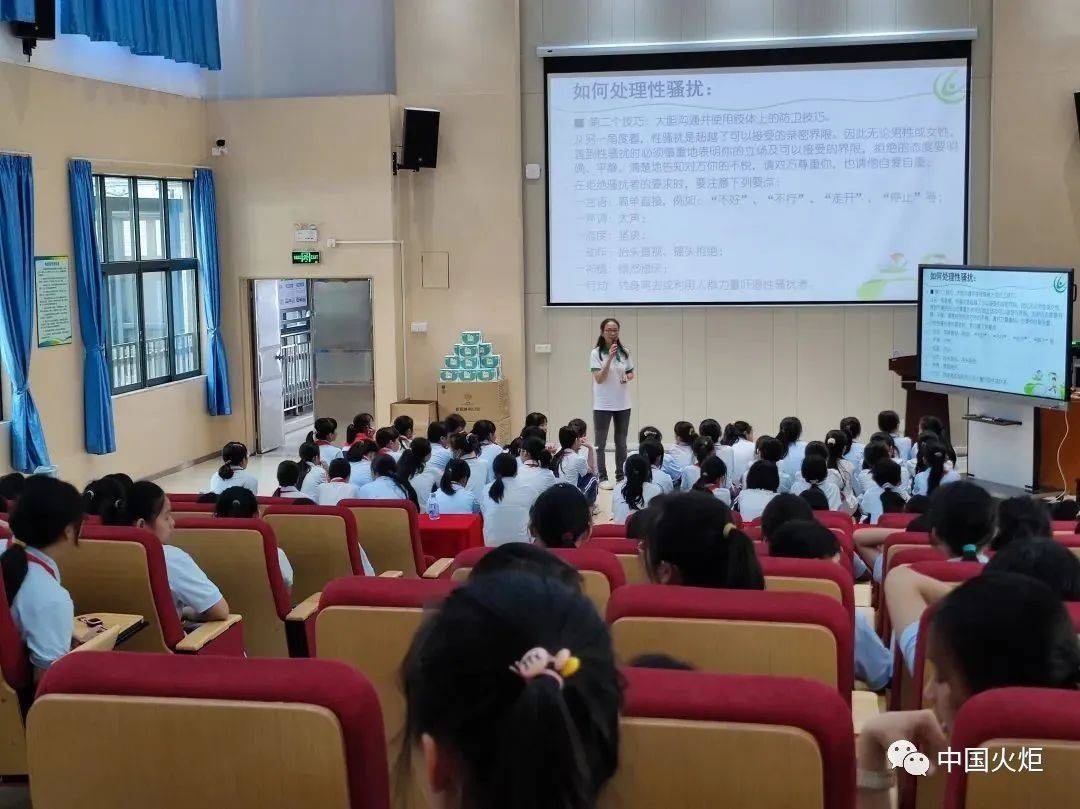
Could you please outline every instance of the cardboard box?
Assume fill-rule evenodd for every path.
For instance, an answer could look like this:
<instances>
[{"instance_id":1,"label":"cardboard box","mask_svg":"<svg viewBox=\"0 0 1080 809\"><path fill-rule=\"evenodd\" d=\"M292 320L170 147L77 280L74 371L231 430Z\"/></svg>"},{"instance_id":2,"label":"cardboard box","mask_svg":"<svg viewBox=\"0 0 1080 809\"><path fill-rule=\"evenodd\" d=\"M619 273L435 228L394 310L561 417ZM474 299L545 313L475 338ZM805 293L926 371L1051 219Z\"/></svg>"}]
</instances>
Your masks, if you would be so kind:
<instances>
[{"instance_id":1,"label":"cardboard box","mask_svg":"<svg viewBox=\"0 0 1080 809\"><path fill-rule=\"evenodd\" d=\"M508 445L515 435L512 431L511 419L508 417L500 421L496 421L496 435L495 442L503 446Z\"/></svg>"},{"instance_id":2,"label":"cardboard box","mask_svg":"<svg viewBox=\"0 0 1080 809\"><path fill-rule=\"evenodd\" d=\"M403 415L411 417L414 422L415 435L426 435L426 428L429 423L438 420L438 405L436 401L428 400L407 399L392 403L390 412L391 420Z\"/></svg>"},{"instance_id":3,"label":"cardboard box","mask_svg":"<svg viewBox=\"0 0 1080 809\"><path fill-rule=\"evenodd\" d=\"M510 410L509 387L507 380L490 382L470 382L440 383L437 387L438 411L445 416L455 412L465 418L470 427L477 419L488 419L498 426L500 443L508 443L509 437L503 439L503 433L509 433Z\"/></svg>"}]
</instances>

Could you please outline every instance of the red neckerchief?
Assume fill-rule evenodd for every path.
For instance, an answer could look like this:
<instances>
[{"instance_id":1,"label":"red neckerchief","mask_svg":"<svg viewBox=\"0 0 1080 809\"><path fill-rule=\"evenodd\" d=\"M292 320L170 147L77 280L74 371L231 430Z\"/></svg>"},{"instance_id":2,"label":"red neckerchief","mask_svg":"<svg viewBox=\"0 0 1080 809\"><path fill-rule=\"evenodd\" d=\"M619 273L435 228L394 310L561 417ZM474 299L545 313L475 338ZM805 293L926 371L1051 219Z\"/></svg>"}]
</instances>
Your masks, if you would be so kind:
<instances>
[{"instance_id":1,"label":"red neckerchief","mask_svg":"<svg viewBox=\"0 0 1080 809\"><path fill-rule=\"evenodd\" d=\"M323 440L316 440L315 442L317 446L332 446L331 442Z\"/></svg>"},{"instance_id":2,"label":"red neckerchief","mask_svg":"<svg viewBox=\"0 0 1080 809\"><path fill-rule=\"evenodd\" d=\"M41 560L28 553L26 553L28 562L39 566L43 569L56 581L57 576L51 567Z\"/></svg>"}]
</instances>

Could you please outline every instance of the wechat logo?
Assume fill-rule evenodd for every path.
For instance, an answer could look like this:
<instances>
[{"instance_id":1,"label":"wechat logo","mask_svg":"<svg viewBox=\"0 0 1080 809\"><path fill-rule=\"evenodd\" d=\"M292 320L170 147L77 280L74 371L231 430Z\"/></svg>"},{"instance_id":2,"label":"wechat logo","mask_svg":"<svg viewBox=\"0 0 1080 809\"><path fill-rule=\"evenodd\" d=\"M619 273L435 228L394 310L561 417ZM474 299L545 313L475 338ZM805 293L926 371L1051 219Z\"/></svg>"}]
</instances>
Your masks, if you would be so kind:
<instances>
[{"instance_id":1,"label":"wechat logo","mask_svg":"<svg viewBox=\"0 0 1080 809\"><path fill-rule=\"evenodd\" d=\"M966 92L964 86L958 79L958 71L953 70L947 73L939 74L935 79L933 85L934 95L942 102L948 104L956 104L966 99Z\"/></svg>"},{"instance_id":2,"label":"wechat logo","mask_svg":"<svg viewBox=\"0 0 1080 809\"><path fill-rule=\"evenodd\" d=\"M927 774L930 768L930 761L928 757L918 751L914 744L906 740L899 740L890 745L887 751L887 758L893 768L902 768L911 776L923 776Z\"/></svg>"},{"instance_id":3,"label":"wechat logo","mask_svg":"<svg viewBox=\"0 0 1080 809\"><path fill-rule=\"evenodd\" d=\"M1068 282L1063 278L1059 277L1054 279L1053 284L1053 288L1055 292L1062 294L1066 292L1068 287Z\"/></svg>"}]
</instances>

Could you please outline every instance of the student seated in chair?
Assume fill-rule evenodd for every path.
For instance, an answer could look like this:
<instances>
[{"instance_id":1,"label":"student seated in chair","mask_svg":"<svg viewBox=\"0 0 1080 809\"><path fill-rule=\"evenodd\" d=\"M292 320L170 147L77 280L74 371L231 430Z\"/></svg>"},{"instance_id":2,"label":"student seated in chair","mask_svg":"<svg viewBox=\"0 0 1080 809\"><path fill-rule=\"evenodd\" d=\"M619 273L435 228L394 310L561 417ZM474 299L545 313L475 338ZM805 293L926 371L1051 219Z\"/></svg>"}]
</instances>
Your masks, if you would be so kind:
<instances>
[{"instance_id":1,"label":"student seated in chair","mask_svg":"<svg viewBox=\"0 0 1080 809\"><path fill-rule=\"evenodd\" d=\"M215 517L237 519L259 519L259 508L257 498L249 490L238 487L233 487L222 492L215 506ZM277 552L281 575L287 588L291 589L294 579L294 571L286 555L282 549L278 547Z\"/></svg>"},{"instance_id":2,"label":"student seated in chair","mask_svg":"<svg viewBox=\"0 0 1080 809\"><path fill-rule=\"evenodd\" d=\"M187 552L170 544L175 527L170 500L160 486L148 481L134 483L128 496L106 505L101 517L106 526L129 526L146 530L154 534L162 544L170 590L178 612L184 620L199 622L226 620L229 616L229 606L220 591Z\"/></svg>"}]
</instances>

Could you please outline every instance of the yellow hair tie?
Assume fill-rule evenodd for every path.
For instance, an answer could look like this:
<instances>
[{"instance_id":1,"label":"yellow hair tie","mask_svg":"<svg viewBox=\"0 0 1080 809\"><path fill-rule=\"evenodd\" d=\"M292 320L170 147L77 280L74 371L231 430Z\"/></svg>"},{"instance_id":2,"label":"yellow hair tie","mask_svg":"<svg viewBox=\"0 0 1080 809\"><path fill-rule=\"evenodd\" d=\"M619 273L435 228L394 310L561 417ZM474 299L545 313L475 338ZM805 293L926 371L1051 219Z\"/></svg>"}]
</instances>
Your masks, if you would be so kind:
<instances>
[{"instance_id":1,"label":"yellow hair tie","mask_svg":"<svg viewBox=\"0 0 1080 809\"><path fill-rule=\"evenodd\" d=\"M12 538L11 541L12 544L20 547L26 549L27 547L25 542L17 538Z\"/></svg>"},{"instance_id":2,"label":"yellow hair tie","mask_svg":"<svg viewBox=\"0 0 1080 809\"><path fill-rule=\"evenodd\" d=\"M579 671L581 667L581 660L575 656L570 656L565 662L559 672L564 678L569 678Z\"/></svg>"},{"instance_id":3,"label":"yellow hair tie","mask_svg":"<svg viewBox=\"0 0 1080 809\"><path fill-rule=\"evenodd\" d=\"M725 538L728 537L731 532L736 529L735 523L729 523L725 525L723 531L723 535Z\"/></svg>"}]
</instances>

